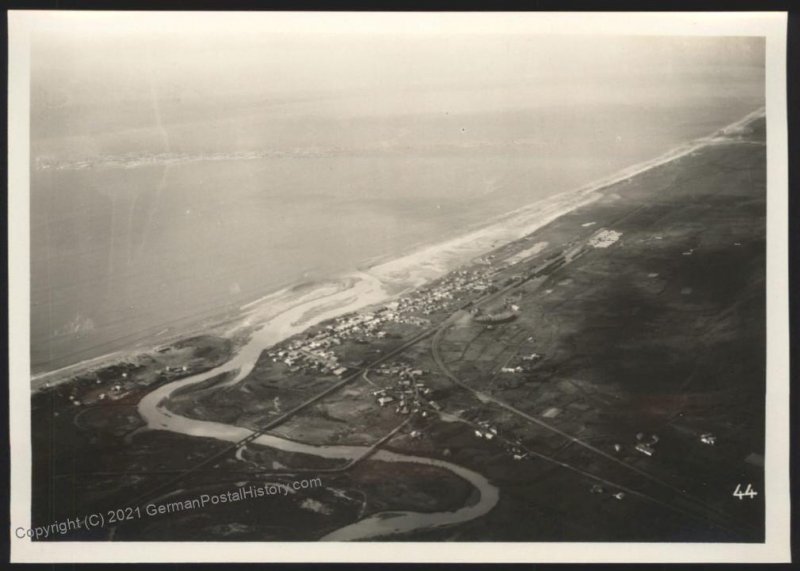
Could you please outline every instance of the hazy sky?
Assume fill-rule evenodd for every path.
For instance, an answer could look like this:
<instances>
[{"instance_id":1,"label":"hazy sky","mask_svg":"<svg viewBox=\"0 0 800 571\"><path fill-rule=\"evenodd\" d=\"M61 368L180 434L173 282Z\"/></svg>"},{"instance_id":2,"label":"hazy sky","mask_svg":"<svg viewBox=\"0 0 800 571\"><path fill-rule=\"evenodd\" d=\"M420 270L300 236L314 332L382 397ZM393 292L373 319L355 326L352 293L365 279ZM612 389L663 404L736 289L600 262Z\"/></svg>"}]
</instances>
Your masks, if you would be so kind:
<instances>
[{"instance_id":1,"label":"hazy sky","mask_svg":"<svg viewBox=\"0 0 800 571\"><path fill-rule=\"evenodd\" d=\"M209 117L235 116L238 108L289 117L374 117L439 113L477 113L559 106L583 106L609 103L671 105L676 99L707 98L711 76L724 91L724 84L763 75L764 45L761 38L587 35L526 34L513 15L496 20L484 18L452 19L389 14L362 21L328 15L225 14L61 13L44 17L32 34L32 140L134 128L144 123L204 120ZM160 108L161 116L153 119L157 101L179 102L180 108ZM732 93L754 96L738 84Z\"/></svg>"},{"instance_id":2,"label":"hazy sky","mask_svg":"<svg viewBox=\"0 0 800 571\"><path fill-rule=\"evenodd\" d=\"M313 33L303 26L296 33L278 30L268 17L232 15L213 25L206 19L182 15L165 17L117 14L115 18L79 19L66 25L51 25L34 35L32 65L34 84L45 88L59 87L67 91L73 102L102 100L109 97L148 98L151 83L156 82L162 94L212 97L217 95L262 93L288 96L360 90L376 90L457 88L465 90L498 86L507 88L532 82L580 79L590 85L594 79L639 76L654 79L688 73L712 73L732 67L763 65L763 42L752 38L576 36L548 36L521 34L484 34L449 32L432 34L423 29L404 32L375 28L356 33L344 32L332 22L320 21L326 33Z\"/></svg>"}]
</instances>

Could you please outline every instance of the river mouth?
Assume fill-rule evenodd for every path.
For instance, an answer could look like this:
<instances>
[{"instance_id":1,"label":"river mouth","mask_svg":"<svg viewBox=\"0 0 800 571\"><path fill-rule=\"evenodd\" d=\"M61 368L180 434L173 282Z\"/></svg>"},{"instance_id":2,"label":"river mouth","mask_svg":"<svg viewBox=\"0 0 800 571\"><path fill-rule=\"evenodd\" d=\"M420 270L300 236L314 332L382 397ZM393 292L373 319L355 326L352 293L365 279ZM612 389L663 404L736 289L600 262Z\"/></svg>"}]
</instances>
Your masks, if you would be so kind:
<instances>
[{"instance_id":1,"label":"river mouth","mask_svg":"<svg viewBox=\"0 0 800 571\"><path fill-rule=\"evenodd\" d=\"M246 428L223 423L186 417L169 410L169 399L177 392L226 374L231 378L219 386L231 386L240 382L249 375L263 351L283 339L291 336L310 326L348 310L354 310L384 298L385 294L373 280L354 281L350 287L335 288L327 295L318 296L296 305L268 321L253 334L245 346L241 347L233 359L214 369L167 384L147 394L139 403L138 411L149 429L159 430L235 443L252 437L253 432ZM424 513L412 511L393 511L389 513L378 513L332 531L320 539L327 541L345 541L375 539L458 524L477 518L491 510L499 500L499 490L480 474L451 463L435 459L378 450L369 459L388 463L409 463L437 468L448 471L472 485L479 493L479 501L455 510L435 513ZM255 445L285 452L298 453L325 459L356 461L371 451L368 446L317 445L299 442L269 434L261 434L249 441Z\"/></svg>"}]
</instances>

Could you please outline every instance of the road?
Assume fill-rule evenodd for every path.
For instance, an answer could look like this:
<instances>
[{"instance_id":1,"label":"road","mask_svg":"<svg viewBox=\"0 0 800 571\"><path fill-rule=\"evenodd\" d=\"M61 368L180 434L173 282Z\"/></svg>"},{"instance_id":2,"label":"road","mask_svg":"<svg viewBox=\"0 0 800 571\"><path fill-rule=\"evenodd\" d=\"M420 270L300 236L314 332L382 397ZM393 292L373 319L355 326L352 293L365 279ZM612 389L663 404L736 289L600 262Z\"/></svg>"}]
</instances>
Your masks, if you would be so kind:
<instances>
[{"instance_id":1,"label":"road","mask_svg":"<svg viewBox=\"0 0 800 571\"><path fill-rule=\"evenodd\" d=\"M473 388L465 383L454 374L444 360L441 353L441 342L447 331L459 319L465 316L466 312L462 310L453 314L438 327L432 339L432 356L440 371L453 383L471 394L482 403L491 403L512 413L525 420L562 437L575 444L668 490L673 494L667 502L642 492L634 492L640 496L644 496L661 505L668 505L693 518L700 517L727 531L735 533L737 529L751 526L743 522L736 521L729 515L693 496L678 487L607 452L589 443L521 410L506 402ZM495 298L516 288L532 278L529 277L514 283L486 299L476 304L488 304ZM570 464L537 454L562 466L598 480L602 479ZM565 266L586 251L579 247L564 254ZM673 505L677 501L681 501L689 507ZM633 491L618 484L613 485L633 493ZM538 269L528 275L535 276L540 270ZM702 514L694 513L693 509L700 509ZM626 217L635 213L631 211Z\"/></svg>"}]
</instances>

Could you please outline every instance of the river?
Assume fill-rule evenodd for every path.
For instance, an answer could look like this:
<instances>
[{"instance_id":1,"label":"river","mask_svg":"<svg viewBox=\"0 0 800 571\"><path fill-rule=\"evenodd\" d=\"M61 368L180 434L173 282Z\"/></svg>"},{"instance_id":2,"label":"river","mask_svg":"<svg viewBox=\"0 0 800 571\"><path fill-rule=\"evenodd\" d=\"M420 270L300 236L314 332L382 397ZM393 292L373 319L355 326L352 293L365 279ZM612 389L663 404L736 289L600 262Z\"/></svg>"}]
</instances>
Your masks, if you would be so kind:
<instances>
[{"instance_id":1,"label":"river","mask_svg":"<svg viewBox=\"0 0 800 571\"><path fill-rule=\"evenodd\" d=\"M230 385L240 382L251 372L263 350L286 338L299 332L314 324L349 311L353 311L381 300L385 295L379 282L364 275L360 279L326 290L316 290L305 299L271 319L260 328L230 361L216 368L165 385L151 392L140 401L138 411L150 429L169 431L190 436L211 438L228 442L238 442L253 433L247 428L211 421L188 418L169 411L166 406L172 394L183 387L194 385L221 374L238 371L225 385ZM380 512L325 535L321 540L338 541L371 539L466 522L484 515L495 506L499 498L499 490L480 474L460 466L444 461L379 450L370 458L379 461L423 464L447 470L470 483L481 493L476 503L451 511L424 513L409 511ZM370 450L368 446L316 445L298 442L268 434L261 434L253 443L278 450L313 455L321 458L355 460ZM322 305L327 311L319 311Z\"/></svg>"}]
</instances>

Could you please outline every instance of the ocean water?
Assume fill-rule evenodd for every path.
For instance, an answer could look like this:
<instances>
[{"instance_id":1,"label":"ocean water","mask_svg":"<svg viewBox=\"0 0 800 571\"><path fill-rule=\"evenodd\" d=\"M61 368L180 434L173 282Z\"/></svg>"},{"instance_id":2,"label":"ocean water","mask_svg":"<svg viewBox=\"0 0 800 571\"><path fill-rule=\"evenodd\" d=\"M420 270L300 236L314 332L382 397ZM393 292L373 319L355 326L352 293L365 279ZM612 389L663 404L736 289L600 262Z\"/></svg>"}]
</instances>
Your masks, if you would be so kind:
<instances>
[{"instance_id":1,"label":"ocean water","mask_svg":"<svg viewBox=\"0 0 800 571\"><path fill-rule=\"evenodd\" d=\"M649 85L629 97L576 104L536 103L536 89L528 90L530 99L478 110L435 105L436 111L355 114L261 111L256 103L235 112L175 118L180 103L157 104L144 128L118 127L92 131L68 122L33 134L31 176L31 351L33 373L51 370L235 315L241 306L280 288L346 273L458 235L491 219L560 192L576 188L731 123L762 105L763 69L722 81L693 78L692 89L676 92ZM582 87L572 83L561 87L567 94Z\"/></svg>"}]
</instances>

